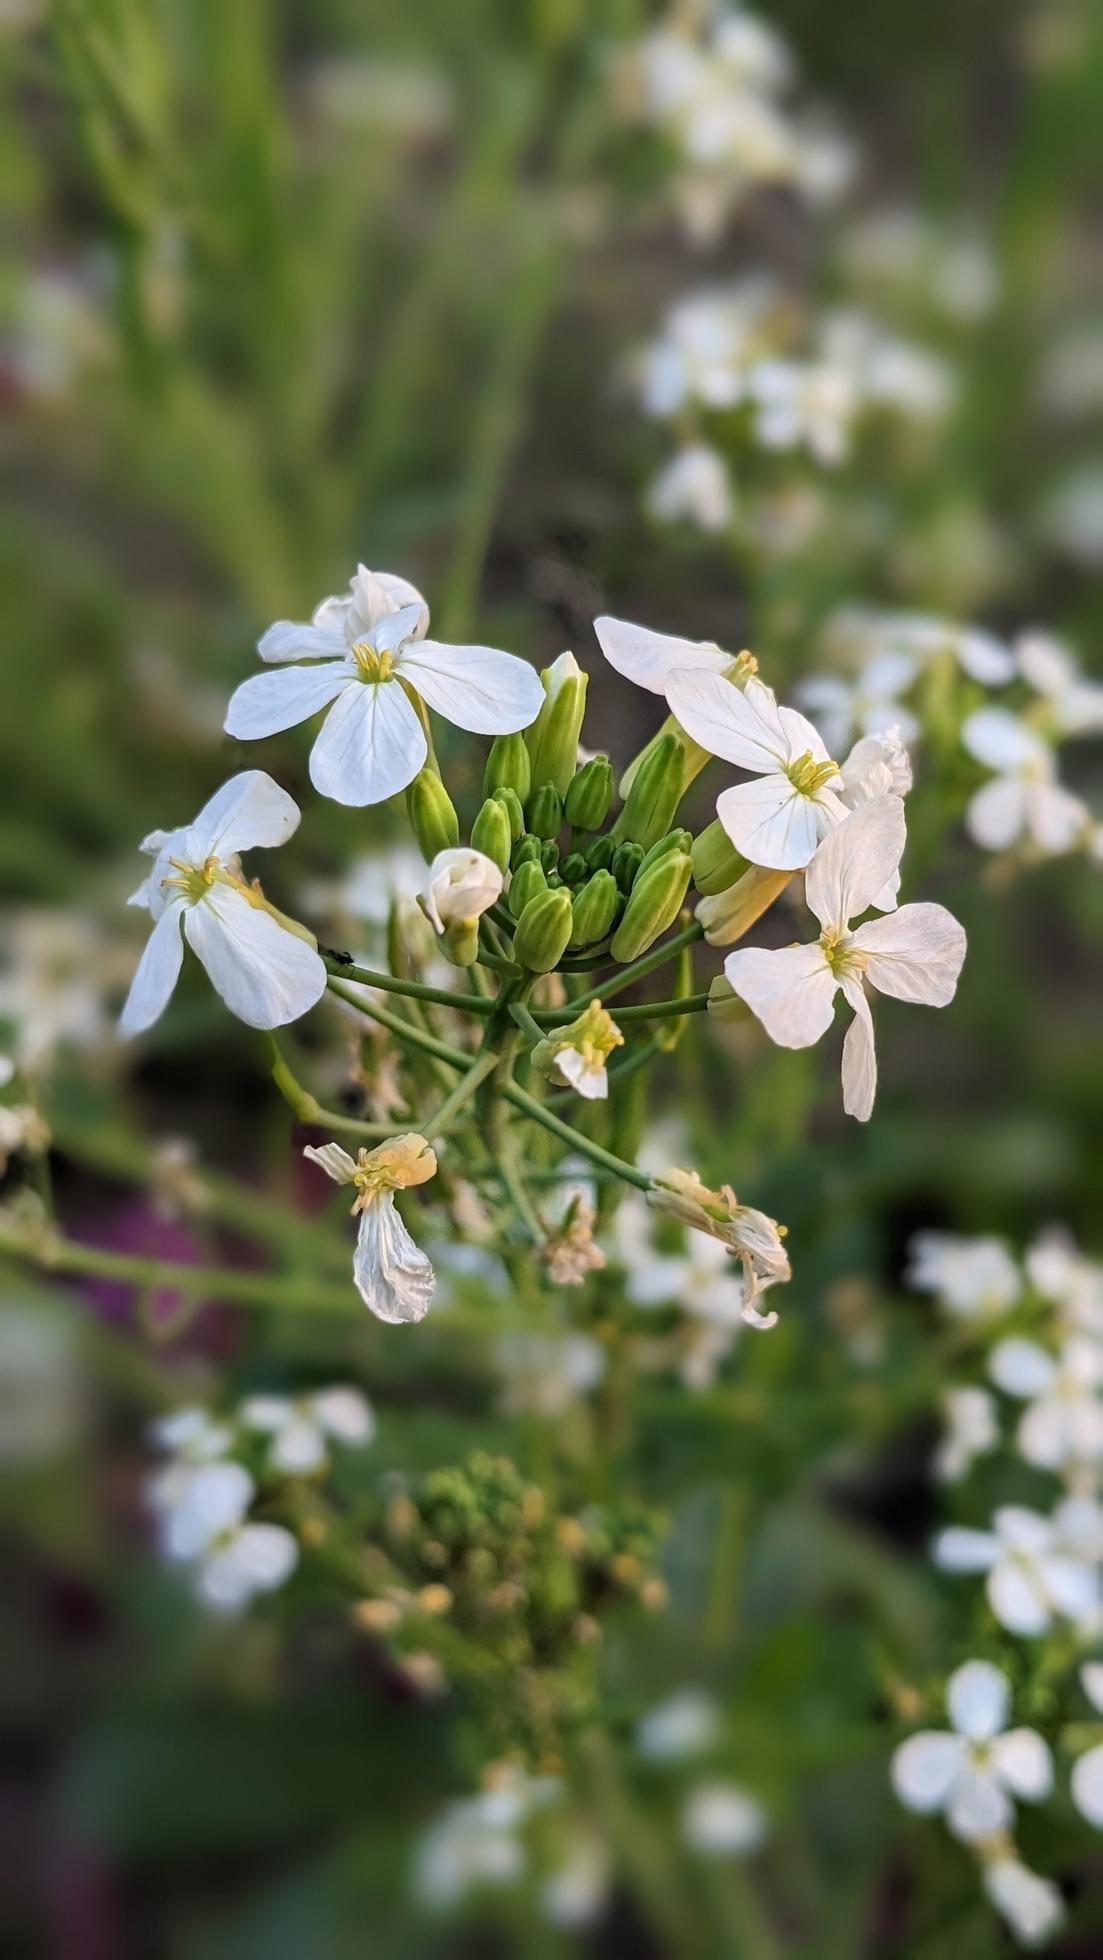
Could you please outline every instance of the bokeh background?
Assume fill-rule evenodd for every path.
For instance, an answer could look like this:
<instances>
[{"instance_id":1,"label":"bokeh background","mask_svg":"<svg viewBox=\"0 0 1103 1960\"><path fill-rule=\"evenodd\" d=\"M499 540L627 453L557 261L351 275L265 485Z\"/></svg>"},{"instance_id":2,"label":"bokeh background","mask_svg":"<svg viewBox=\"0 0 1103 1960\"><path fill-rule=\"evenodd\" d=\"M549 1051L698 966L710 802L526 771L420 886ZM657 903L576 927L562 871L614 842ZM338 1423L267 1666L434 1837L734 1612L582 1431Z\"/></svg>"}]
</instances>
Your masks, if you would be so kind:
<instances>
[{"instance_id":1,"label":"bokeh background","mask_svg":"<svg viewBox=\"0 0 1103 1960\"><path fill-rule=\"evenodd\" d=\"M5 233L0 364L4 466L0 860L8 967L0 1013L41 1037L40 1108L52 1146L11 1162L3 1202L52 1205L70 1237L111 1251L279 1275L294 1309L3 1265L5 1510L15 1543L4 1652L13 1954L227 1956L609 1952L748 1955L1001 1954L1008 1941L960 1847L903 1816L887 1792L894 1682L923 1692L969 1651L969 1610L925 1555L946 1500L931 1470L940 1396L962 1337L901 1283L914 1231L1000 1234L1018 1247L1055 1222L1097 1250L1103 1154L1099 867L1083 854L1014 867L979 852L960 820L979 773L953 740L932 738L910 818L915 883L965 920L971 952L951 1011L881 1013L882 1099L868 1129L841 1116L832 1057L736 1045L721 1069L708 1034L692 1030L649 1088L649 1118L677 1114L703 1167L788 1224L795 1275L775 1334L744 1339L707 1386L647 1372L543 1410L502 1379L512 1297L477 1264L450 1275L451 1308L404 1341L334 1304L347 1282L344 1228L304 1186L262 1043L233 1021L194 971L152 1035L124 1052L111 1031L142 937L123 907L147 830L183 821L240 761L220 722L261 630L342 586L359 558L417 581L442 639L480 638L544 664L569 645L592 674L586 741L625 762L658 722L657 704L604 669L590 623L602 610L755 653L779 694L824 665L823 626L844 601L1059 632L1098 673L1103 609L1103 265L1097 221L1103 32L1077 0L902 0L894 7L778 0L767 16L858 160L843 204L828 215L784 185L752 186L703 244L679 217L677 156L627 111L618 64L657 16L635 0L312 0L61 0L0 3ZM154 1553L142 1496L148 1419L173 1401L332 1378L359 1382L376 1405L377 1440L345 1473L351 1502L484 1449L507 1453L527 1481L636 1502L660 1516L664 1611L613 1610L598 1663L599 1750L566 1743L578 1830L600 1854L590 1913L554 1913L532 1875L430 1908L416 1862L442 1807L469 1794L492 1751L477 1695L423 1695L388 1651L335 1616L318 1585L232 1628L213 1627ZM837 469L738 455L731 468L745 528L660 521L648 492L671 438L641 407L631 361L686 291L766 267L807 307L850 294L862 218L895 207L966 229L991 277L988 302L947 321L907 253L891 301L897 331L932 342L954 373L953 407L914 444L874 426ZM635 1724L675 1685L705 1688L725 1713L721 1767L758 1792L776 1821L759 1863L695 1861L677 1827L686 1775L663 1779L631 1753ZM378 907L369 864L402 835L400 813L319 806L297 729L261 757L307 813L272 875L274 897L367 948ZM1034 1826L1033 1863L1072 1872L1062 1954L1093 1952L1090 1842L1061 1811ZM539 1307L536 1331L637 1338L614 1264L597 1287ZM820 512L803 542L773 549L782 498L812 489ZM481 757L446 737L441 759L458 803L476 804ZM347 1090L338 1043L305 1031L300 1052L333 1096ZM1099 811L1099 745L1070 749L1067 779Z\"/></svg>"}]
</instances>

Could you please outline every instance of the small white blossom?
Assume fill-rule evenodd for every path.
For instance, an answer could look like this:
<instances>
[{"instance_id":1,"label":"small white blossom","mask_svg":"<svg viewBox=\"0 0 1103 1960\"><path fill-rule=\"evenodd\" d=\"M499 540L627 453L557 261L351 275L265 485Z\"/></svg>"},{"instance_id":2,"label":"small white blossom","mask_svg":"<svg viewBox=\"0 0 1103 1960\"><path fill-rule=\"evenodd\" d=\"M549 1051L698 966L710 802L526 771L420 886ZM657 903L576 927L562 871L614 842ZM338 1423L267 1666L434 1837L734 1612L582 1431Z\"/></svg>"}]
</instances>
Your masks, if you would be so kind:
<instances>
[{"instance_id":1,"label":"small white blossom","mask_svg":"<svg viewBox=\"0 0 1103 1960\"><path fill-rule=\"evenodd\" d=\"M721 1732L721 1713L716 1701L701 1689L685 1688L677 1692L651 1710L636 1726L636 1744L642 1755L654 1762L663 1763L681 1761L709 1750L717 1743Z\"/></svg>"},{"instance_id":2,"label":"small white blossom","mask_svg":"<svg viewBox=\"0 0 1103 1960\"><path fill-rule=\"evenodd\" d=\"M1103 684L1085 677L1071 650L1054 635L1035 630L1020 635L1015 644L1019 672L1045 703L1048 730L1059 737L1103 732Z\"/></svg>"},{"instance_id":3,"label":"small white blossom","mask_svg":"<svg viewBox=\"0 0 1103 1960\"><path fill-rule=\"evenodd\" d=\"M1076 1626L1089 1626L1099 1611L1101 1599L1099 1564L1070 1551L1063 1522L1056 1514L1052 1520L1024 1507L1007 1505L997 1508L989 1531L955 1525L938 1534L932 1550L936 1564L950 1573L986 1573L986 1595L993 1614L1010 1632L1034 1638L1046 1632L1057 1619L1066 1619Z\"/></svg>"},{"instance_id":4,"label":"small white blossom","mask_svg":"<svg viewBox=\"0 0 1103 1960\"><path fill-rule=\"evenodd\" d=\"M173 1506L161 1513L162 1539L167 1556L194 1565L197 1594L206 1605L229 1614L243 1608L255 1594L271 1591L283 1584L297 1565L298 1547L292 1534L280 1525L246 1520L256 1490L253 1480L242 1466L232 1461L199 1464L183 1480Z\"/></svg>"},{"instance_id":5,"label":"small white blossom","mask_svg":"<svg viewBox=\"0 0 1103 1960\"><path fill-rule=\"evenodd\" d=\"M914 1235L909 1247L911 1263L905 1277L914 1289L933 1293L944 1308L955 1317L965 1319L1000 1317L1020 1299L1024 1287L1018 1266L1003 1241L992 1237L966 1237L940 1232L925 1232Z\"/></svg>"},{"instance_id":6,"label":"small white blossom","mask_svg":"<svg viewBox=\"0 0 1103 1960\"><path fill-rule=\"evenodd\" d=\"M1015 656L1007 645L987 630L926 614L875 610L857 606L844 608L829 622L827 643L859 663L881 653L898 652L906 654L921 668L944 656L953 660L968 677L985 686L1004 685L1015 676Z\"/></svg>"},{"instance_id":7,"label":"small white blossom","mask_svg":"<svg viewBox=\"0 0 1103 1960\"><path fill-rule=\"evenodd\" d=\"M899 1801L918 1813L942 1812L951 1831L966 1842L987 1838L1012 1826L1015 1798L1041 1802L1052 1789L1052 1761L1045 1741L1031 1728L1006 1729L1011 1687L1002 1672L987 1661L973 1660L958 1668L947 1683L946 1705L953 1731L920 1731L898 1747L892 1761L892 1782Z\"/></svg>"},{"instance_id":8,"label":"small white blossom","mask_svg":"<svg viewBox=\"0 0 1103 1960\"><path fill-rule=\"evenodd\" d=\"M870 657L852 678L834 672L808 676L797 685L797 697L832 753L841 753L853 736L879 735L895 728L902 742L914 740L920 729L915 716L900 703L913 684L919 670L915 659L906 650L891 648Z\"/></svg>"},{"instance_id":9,"label":"small white blossom","mask_svg":"<svg viewBox=\"0 0 1103 1960\"><path fill-rule=\"evenodd\" d=\"M974 840L987 850L1005 850L1026 837L1044 855L1058 855L1072 849L1090 826L1090 814L1080 799L1059 785L1053 751L1043 737L1004 707L995 706L979 709L964 722L960 737L970 755L994 772L994 778L975 792L966 810L965 824Z\"/></svg>"},{"instance_id":10,"label":"small white blossom","mask_svg":"<svg viewBox=\"0 0 1103 1960\"><path fill-rule=\"evenodd\" d=\"M988 1453L998 1444L999 1436L995 1398L983 1388L968 1386L946 1388L941 1398L946 1430L935 1457L936 1472L942 1481L957 1482L967 1474L977 1456Z\"/></svg>"},{"instance_id":11,"label":"small white blossom","mask_svg":"<svg viewBox=\"0 0 1103 1960\"><path fill-rule=\"evenodd\" d=\"M379 1318L391 1324L418 1322L427 1312L436 1282L429 1258L415 1244L395 1207L395 1192L421 1184L436 1174L436 1155L423 1137L414 1132L391 1138L371 1151L361 1148L356 1161L335 1141L321 1147L305 1146L304 1155L316 1163L337 1183L353 1185L357 1193L351 1212L360 1219L353 1265L354 1281L366 1305Z\"/></svg>"},{"instance_id":12,"label":"small white blossom","mask_svg":"<svg viewBox=\"0 0 1103 1960\"><path fill-rule=\"evenodd\" d=\"M1103 1830L1103 1741L1081 1755L1073 1765L1071 1775L1071 1792L1075 1805L1087 1822L1097 1829ZM1103 1662L1086 1662L1080 1671L1080 1680L1085 1694L1096 1711L1103 1715Z\"/></svg>"},{"instance_id":13,"label":"small white blossom","mask_svg":"<svg viewBox=\"0 0 1103 1960\"><path fill-rule=\"evenodd\" d=\"M730 1782L716 1780L700 1784L690 1792L683 1811L682 1828L684 1839L691 1849L707 1856L737 1856L751 1854L759 1848L767 1835L768 1821L765 1811L756 1799L740 1787Z\"/></svg>"},{"instance_id":14,"label":"small white blossom","mask_svg":"<svg viewBox=\"0 0 1103 1960\"><path fill-rule=\"evenodd\" d=\"M473 924L498 900L503 888L503 875L498 865L485 854L468 846L445 849L435 856L429 869L427 886L423 900L425 911L436 932L443 934L449 927Z\"/></svg>"},{"instance_id":15,"label":"small white blossom","mask_svg":"<svg viewBox=\"0 0 1103 1960\"><path fill-rule=\"evenodd\" d=\"M1024 1459L1037 1467L1054 1471L1103 1461L1103 1350L1097 1342L1073 1335L1065 1340L1056 1358L1034 1342L1016 1336L997 1343L989 1358L989 1376L1004 1392L1029 1403L1017 1427L1017 1446Z\"/></svg>"},{"instance_id":16,"label":"small white blossom","mask_svg":"<svg viewBox=\"0 0 1103 1960\"><path fill-rule=\"evenodd\" d=\"M372 1409L364 1396L352 1387L337 1386L297 1398L272 1395L249 1396L240 1406L240 1419L245 1427L269 1435L269 1462L272 1468L289 1474L305 1474L325 1463L330 1439L352 1446L363 1446L371 1441L376 1428Z\"/></svg>"},{"instance_id":17,"label":"small white blossom","mask_svg":"<svg viewBox=\"0 0 1103 1960\"><path fill-rule=\"evenodd\" d=\"M658 523L689 523L706 532L721 532L729 526L734 516L735 502L728 466L722 454L709 444L699 441L682 446L652 478L646 494L647 508Z\"/></svg>"},{"instance_id":18,"label":"small white blossom","mask_svg":"<svg viewBox=\"0 0 1103 1960\"><path fill-rule=\"evenodd\" d=\"M861 393L855 377L843 366L827 361L775 359L758 363L749 374L747 388L755 409L754 433L765 448L787 450L803 446L820 463L834 467L845 461L850 453L853 425L861 404Z\"/></svg>"}]
</instances>

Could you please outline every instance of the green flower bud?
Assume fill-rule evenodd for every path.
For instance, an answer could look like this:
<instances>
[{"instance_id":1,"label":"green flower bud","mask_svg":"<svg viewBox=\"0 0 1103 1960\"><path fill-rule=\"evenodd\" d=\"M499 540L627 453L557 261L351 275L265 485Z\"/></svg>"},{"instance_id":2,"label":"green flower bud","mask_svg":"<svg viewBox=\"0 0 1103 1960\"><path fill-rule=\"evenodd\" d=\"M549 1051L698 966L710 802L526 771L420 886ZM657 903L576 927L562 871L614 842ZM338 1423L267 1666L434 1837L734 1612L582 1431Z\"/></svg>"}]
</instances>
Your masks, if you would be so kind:
<instances>
[{"instance_id":1,"label":"green flower bud","mask_svg":"<svg viewBox=\"0 0 1103 1960\"><path fill-rule=\"evenodd\" d=\"M512 841L509 814L504 805L492 796L484 801L471 827L471 846L491 859L504 872L509 866Z\"/></svg>"},{"instance_id":2,"label":"green flower bud","mask_svg":"<svg viewBox=\"0 0 1103 1960\"><path fill-rule=\"evenodd\" d=\"M525 832L516 843L512 853L511 861L514 871L527 861L540 861L543 846L542 841L530 832Z\"/></svg>"},{"instance_id":3,"label":"green flower bud","mask_svg":"<svg viewBox=\"0 0 1103 1960\"><path fill-rule=\"evenodd\" d=\"M642 844L646 850L669 830L683 791L683 754L678 738L669 732L655 742L636 773L623 808L613 828L613 835L620 839L632 839Z\"/></svg>"},{"instance_id":4,"label":"green flower bud","mask_svg":"<svg viewBox=\"0 0 1103 1960\"><path fill-rule=\"evenodd\" d=\"M606 820L613 798L614 782L611 762L606 755L598 755L591 758L575 775L568 786L564 801L566 821L576 830L597 831Z\"/></svg>"},{"instance_id":5,"label":"green flower bud","mask_svg":"<svg viewBox=\"0 0 1103 1960\"><path fill-rule=\"evenodd\" d=\"M746 861L735 851L720 821L716 819L705 828L692 843L693 878L696 888L703 897L711 897L723 891L737 881L747 867Z\"/></svg>"},{"instance_id":6,"label":"green flower bud","mask_svg":"<svg viewBox=\"0 0 1103 1960\"><path fill-rule=\"evenodd\" d=\"M545 702L536 720L524 734L531 762L531 781L538 786L549 781L563 797L576 771L578 742L584 714L588 677L579 667L573 653L565 652L541 676L545 691Z\"/></svg>"},{"instance_id":7,"label":"green flower bud","mask_svg":"<svg viewBox=\"0 0 1103 1960\"><path fill-rule=\"evenodd\" d=\"M569 943L573 920L570 892L564 889L541 892L529 900L518 922L514 942L514 951L517 961L530 971L540 973L552 971L558 964Z\"/></svg>"},{"instance_id":8,"label":"green flower bud","mask_svg":"<svg viewBox=\"0 0 1103 1960\"><path fill-rule=\"evenodd\" d=\"M484 797L492 796L500 788L511 788L523 804L529 792L531 781L531 766L528 750L523 733L518 733L496 736L490 748L483 779Z\"/></svg>"},{"instance_id":9,"label":"green flower bud","mask_svg":"<svg viewBox=\"0 0 1103 1960\"><path fill-rule=\"evenodd\" d=\"M639 871L644 871L669 850L676 849L691 853L692 838L690 832L684 829L675 828L659 839L646 853Z\"/></svg>"},{"instance_id":10,"label":"green flower bud","mask_svg":"<svg viewBox=\"0 0 1103 1960\"><path fill-rule=\"evenodd\" d=\"M454 848L459 844L459 824L455 809L442 781L435 769L425 766L405 791L407 814L420 849L427 862L431 862L443 850Z\"/></svg>"},{"instance_id":11,"label":"green flower bud","mask_svg":"<svg viewBox=\"0 0 1103 1960\"><path fill-rule=\"evenodd\" d=\"M610 945L611 956L616 962L625 963L636 958L650 947L677 917L688 887L692 867L689 852L674 850L666 853L637 878L629 897L625 912Z\"/></svg>"},{"instance_id":12,"label":"green flower bud","mask_svg":"<svg viewBox=\"0 0 1103 1960\"><path fill-rule=\"evenodd\" d=\"M642 845L629 841L616 845L610 867L620 890L626 894L630 892L636 877L642 865L645 853Z\"/></svg>"},{"instance_id":13,"label":"green flower bud","mask_svg":"<svg viewBox=\"0 0 1103 1960\"><path fill-rule=\"evenodd\" d=\"M553 840L545 840L541 846L539 860L548 876L558 868L559 858L558 844Z\"/></svg>"},{"instance_id":14,"label":"green flower bud","mask_svg":"<svg viewBox=\"0 0 1103 1960\"><path fill-rule=\"evenodd\" d=\"M529 859L514 872L507 897L508 906L514 918L520 917L530 899L548 889L543 869L538 861Z\"/></svg>"},{"instance_id":15,"label":"green flower bud","mask_svg":"<svg viewBox=\"0 0 1103 1960\"><path fill-rule=\"evenodd\" d=\"M518 842L525 833L525 826L522 803L516 791L505 785L493 792L493 798L505 808L509 817L512 843Z\"/></svg>"},{"instance_id":16,"label":"green flower bud","mask_svg":"<svg viewBox=\"0 0 1103 1960\"><path fill-rule=\"evenodd\" d=\"M553 870L547 874L547 885L549 889L558 889L565 888L565 882L557 868Z\"/></svg>"},{"instance_id":17,"label":"green flower bud","mask_svg":"<svg viewBox=\"0 0 1103 1960\"><path fill-rule=\"evenodd\" d=\"M572 852L562 859L560 869L564 882L571 887L581 886L589 875L589 867L582 852Z\"/></svg>"},{"instance_id":18,"label":"green flower bud","mask_svg":"<svg viewBox=\"0 0 1103 1960\"><path fill-rule=\"evenodd\" d=\"M611 835L605 834L594 839L587 848L585 854L591 870L609 869L617 846L615 840Z\"/></svg>"},{"instance_id":19,"label":"green flower bud","mask_svg":"<svg viewBox=\"0 0 1103 1960\"><path fill-rule=\"evenodd\" d=\"M472 966L478 959L479 948L478 921L466 920L447 927L442 937L441 945L445 958L454 966L466 968Z\"/></svg>"},{"instance_id":20,"label":"green flower bud","mask_svg":"<svg viewBox=\"0 0 1103 1960\"><path fill-rule=\"evenodd\" d=\"M550 840L556 837L562 825L562 802L560 794L552 783L546 781L531 792L526 808L526 816L528 827L533 833L545 840Z\"/></svg>"},{"instance_id":21,"label":"green flower bud","mask_svg":"<svg viewBox=\"0 0 1103 1960\"><path fill-rule=\"evenodd\" d=\"M622 903L622 897L613 874L608 870L599 870L574 894L572 902L573 922L569 945L573 948L581 948L593 945L606 938L612 930Z\"/></svg>"}]
</instances>

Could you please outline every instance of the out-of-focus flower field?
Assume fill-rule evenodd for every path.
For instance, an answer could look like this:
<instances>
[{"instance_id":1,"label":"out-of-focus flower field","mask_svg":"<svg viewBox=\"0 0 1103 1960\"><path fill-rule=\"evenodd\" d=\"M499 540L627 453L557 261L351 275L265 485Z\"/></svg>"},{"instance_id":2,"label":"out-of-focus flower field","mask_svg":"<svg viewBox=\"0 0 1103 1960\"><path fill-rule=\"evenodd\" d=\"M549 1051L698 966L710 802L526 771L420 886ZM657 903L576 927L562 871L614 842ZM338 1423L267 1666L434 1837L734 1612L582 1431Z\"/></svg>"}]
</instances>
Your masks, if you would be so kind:
<instances>
[{"instance_id":1,"label":"out-of-focus flower field","mask_svg":"<svg viewBox=\"0 0 1103 1960\"><path fill-rule=\"evenodd\" d=\"M625 0L0 0L5 263L0 279L4 626L0 764L0 1468L9 1553L4 1633L5 1952L73 1960L564 1954L992 1960L1025 1948L1085 1960L1103 1941L1103 247L1098 226L1103 24L1087 0L902 0L894 7Z\"/></svg>"}]
</instances>

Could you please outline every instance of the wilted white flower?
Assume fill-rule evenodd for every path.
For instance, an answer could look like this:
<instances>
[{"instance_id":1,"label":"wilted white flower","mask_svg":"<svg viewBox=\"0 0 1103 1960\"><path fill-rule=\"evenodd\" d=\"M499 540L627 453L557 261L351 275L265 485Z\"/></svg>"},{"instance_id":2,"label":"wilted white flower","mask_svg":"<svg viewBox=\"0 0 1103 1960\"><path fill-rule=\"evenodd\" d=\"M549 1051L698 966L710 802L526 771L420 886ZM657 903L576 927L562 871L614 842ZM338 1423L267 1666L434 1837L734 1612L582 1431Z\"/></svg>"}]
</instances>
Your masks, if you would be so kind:
<instances>
[{"instance_id":1,"label":"wilted white flower","mask_svg":"<svg viewBox=\"0 0 1103 1960\"><path fill-rule=\"evenodd\" d=\"M905 1278L914 1289L934 1293L940 1304L956 1317L968 1319L1000 1316L1016 1303L1022 1294L1023 1283L1019 1268L1003 1240L991 1237L966 1237L940 1232L923 1232L914 1236L909 1245L911 1264Z\"/></svg>"},{"instance_id":2,"label":"wilted white flower","mask_svg":"<svg viewBox=\"0 0 1103 1960\"><path fill-rule=\"evenodd\" d=\"M379 802L409 786L429 754L425 730L406 689L461 728L480 734L511 733L530 725L545 699L537 672L516 656L483 646L448 646L426 638L430 612L420 593L404 579L359 567L347 595L323 600L308 623L278 622L263 635L257 650L273 670L244 681L231 699L225 723L227 733L247 741L273 735L329 709L309 758L311 779L319 793L354 807Z\"/></svg>"},{"instance_id":3,"label":"wilted white flower","mask_svg":"<svg viewBox=\"0 0 1103 1960\"><path fill-rule=\"evenodd\" d=\"M998 1856L985 1863L983 1870L984 1887L990 1901L1005 1920L1020 1943L1031 1947L1045 1945L1061 1924L1065 1915L1063 1899L1057 1886L1051 1881L1031 1871L1016 1856Z\"/></svg>"},{"instance_id":4,"label":"wilted white flower","mask_svg":"<svg viewBox=\"0 0 1103 1960\"><path fill-rule=\"evenodd\" d=\"M148 835L140 848L155 860L151 873L128 903L149 910L154 924L118 1025L127 1036L146 1030L164 1011L181 971L185 936L230 1010L252 1027L275 1028L300 1017L316 1003L326 988L327 972L314 944L277 919L257 889L243 878L237 853L256 847L282 845L298 826L300 813L295 803L266 773L251 770L235 776L210 799L190 826Z\"/></svg>"},{"instance_id":5,"label":"wilted white flower","mask_svg":"<svg viewBox=\"0 0 1103 1960\"><path fill-rule=\"evenodd\" d=\"M936 1472L941 1479L948 1482L958 1481L967 1474L977 1456L986 1454L1000 1441L995 1399L987 1390L978 1387L961 1386L946 1388L940 1401L947 1427L935 1457Z\"/></svg>"},{"instance_id":6,"label":"wilted white flower","mask_svg":"<svg viewBox=\"0 0 1103 1960\"><path fill-rule=\"evenodd\" d=\"M996 774L971 799L964 818L970 834L982 847L992 850L1008 849L1025 836L1045 855L1057 855L1071 849L1089 828L1090 814L1080 799L1059 785L1052 748L1035 730L1005 708L996 706L979 709L964 722L960 737L969 754Z\"/></svg>"},{"instance_id":7,"label":"wilted white flower","mask_svg":"<svg viewBox=\"0 0 1103 1960\"><path fill-rule=\"evenodd\" d=\"M246 1397L239 1408L240 1420L246 1428L266 1433L270 1438L269 1461L272 1468L291 1474L305 1474L319 1467L327 1459L329 1439L353 1446L363 1446L371 1441L375 1431L375 1419L368 1400L352 1387L338 1386L296 1398L272 1395Z\"/></svg>"},{"instance_id":8,"label":"wilted white flower","mask_svg":"<svg viewBox=\"0 0 1103 1960\"><path fill-rule=\"evenodd\" d=\"M1005 1729L1010 1701L1010 1686L1002 1672L987 1661L973 1660L958 1668L947 1683L946 1703L953 1731L920 1731L898 1747L892 1761L892 1782L899 1800L917 1813L943 1812L950 1830L962 1840L975 1841L1009 1829L1014 1817L1014 1798L1041 1802L1052 1789L1052 1761L1045 1741L1031 1728Z\"/></svg>"},{"instance_id":9,"label":"wilted white flower","mask_svg":"<svg viewBox=\"0 0 1103 1960\"><path fill-rule=\"evenodd\" d=\"M765 1811L756 1799L736 1784L715 1780L697 1785L690 1793L683 1812L682 1829L686 1843L693 1850L709 1856L748 1855L760 1848L767 1834L768 1822Z\"/></svg>"},{"instance_id":10,"label":"wilted white flower","mask_svg":"<svg viewBox=\"0 0 1103 1960\"><path fill-rule=\"evenodd\" d=\"M664 1763L678 1761L703 1753L715 1745L721 1733L721 1712L713 1697L697 1688L685 1688L675 1693L651 1710L636 1726L636 1744L641 1753L651 1761Z\"/></svg>"},{"instance_id":11,"label":"wilted white flower","mask_svg":"<svg viewBox=\"0 0 1103 1960\"><path fill-rule=\"evenodd\" d=\"M209 1606L231 1613L244 1607L255 1594L276 1589L290 1576L298 1560L298 1549L294 1536L279 1524L246 1521L255 1492L254 1479L236 1462L208 1462L191 1469L180 1484L173 1503L160 1512L162 1540L167 1556L194 1565L198 1596Z\"/></svg>"},{"instance_id":12,"label":"wilted white flower","mask_svg":"<svg viewBox=\"0 0 1103 1960\"><path fill-rule=\"evenodd\" d=\"M646 502L651 515L659 523L690 523L707 532L718 532L727 528L734 517L735 501L728 467L722 453L701 441L684 445L656 472L647 489Z\"/></svg>"},{"instance_id":13,"label":"wilted white flower","mask_svg":"<svg viewBox=\"0 0 1103 1960\"><path fill-rule=\"evenodd\" d=\"M1065 1340L1056 1358L1033 1341L1013 1336L998 1343L989 1357L990 1379L1005 1392L1029 1403L1017 1427L1017 1445L1024 1459L1037 1467L1052 1470L1103 1461L1103 1348L1093 1340L1072 1336Z\"/></svg>"},{"instance_id":14,"label":"wilted white flower","mask_svg":"<svg viewBox=\"0 0 1103 1960\"><path fill-rule=\"evenodd\" d=\"M782 1242L786 1230L756 1208L739 1204L730 1184L714 1190L706 1186L696 1172L670 1168L655 1177L646 1195L648 1204L662 1215L673 1217L692 1230L718 1240L741 1264L743 1275L742 1319L764 1330L776 1324L777 1313L759 1314L754 1304L757 1293L791 1278L791 1266Z\"/></svg>"},{"instance_id":15,"label":"wilted white flower","mask_svg":"<svg viewBox=\"0 0 1103 1960\"><path fill-rule=\"evenodd\" d=\"M986 1594L993 1614L1010 1632L1029 1637L1044 1634L1056 1619L1066 1619L1078 1626L1090 1625L1101 1604L1101 1580L1098 1564L1069 1550L1058 1518L1050 1519L1024 1507L1007 1505L997 1508L989 1531L955 1525L938 1534L933 1547L934 1560L944 1571L986 1573Z\"/></svg>"},{"instance_id":16,"label":"wilted white flower","mask_svg":"<svg viewBox=\"0 0 1103 1960\"><path fill-rule=\"evenodd\" d=\"M435 1285L432 1263L413 1241L395 1207L395 1192L421 1184L436 1175L436 1156L426 1139L417 1133L407 1133L388 1140L370 1151L361 1147L356 1161L335 1141L321 1147L305 1146L304 1155L321 1166L335 1182L357 1188L352 1213L360 1218L353 1270L355 1283L368 1308L378 1317L391 1324L418 1322L427 1312Z\"/></svg>"}]
</instances>

